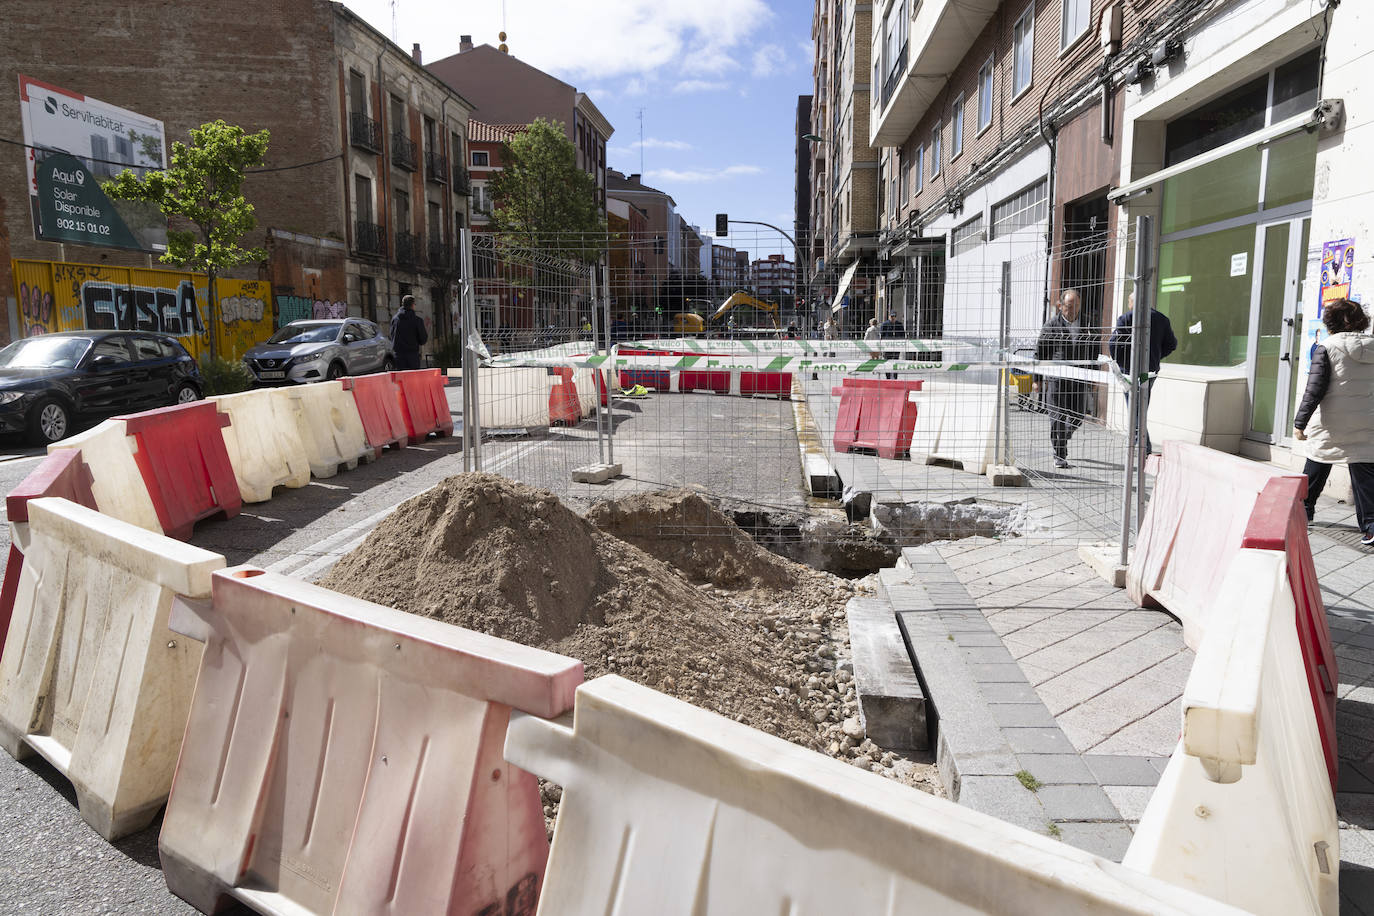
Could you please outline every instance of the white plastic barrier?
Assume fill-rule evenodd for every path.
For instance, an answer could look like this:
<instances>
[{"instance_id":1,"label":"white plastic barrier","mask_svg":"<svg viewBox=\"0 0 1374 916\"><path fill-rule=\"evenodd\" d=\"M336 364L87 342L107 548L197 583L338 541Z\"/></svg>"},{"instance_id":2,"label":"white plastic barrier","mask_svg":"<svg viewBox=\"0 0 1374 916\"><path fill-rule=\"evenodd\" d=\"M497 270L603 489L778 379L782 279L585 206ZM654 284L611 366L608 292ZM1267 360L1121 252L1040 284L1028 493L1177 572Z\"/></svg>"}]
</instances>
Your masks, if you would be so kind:
<instances>
[{"instance_id":1,"label":"white plastic barrier","mask_svg":"<svg viewBox=\"0 0 1374 916\"><path fill-rule=\"evenodd\" d=\"M564 787L540 911L543 916L570 914L857 914L1064 914L1068 913L1237 914L1233 909L1066 845L796 746L611 675L579 687L573 722L513 716L506 743L507 759Z\"/></svg>"},{"instance_id":2,"label":"white plastic barrier","mask_svg":"<svg viewBox=\"0 0 1374 916\"><path fill-rule=\"evenodd\" d=\"M549 400L552 380L546 368L483 368L479 371L478 384L481 423L484 429L526 429L534 427L548 427L550 423ZM449 370L449 378L462 378L461 370Z\"/></svg>"},{"instance_id":3,"label":"white plastic barrier","mask_svg":"<svg viewBox=\"0 0 1374 916\"><path fill-rule=\"evenodd\" d=\"M159 534L163 532L155 507L135 459L135 442L127 434L125 421L111 418L88 430L49 446L49 454L61 450L78 450L92 474L92 492L102 514Z\"/></svg>"},{"instance_id":4,"label":"white plastic barrier","mask_svg":"<svg viewBox=\"0 0 1374 916\"><path fill-rule=\"evenodd\" d=\"M1123 864L1260 914L1337 916L1340 852L1334 799L1294 619L1295 607L1282 551L1238 549L1218 593L1183 698L1183 737L1144 813Z\"/></svg>"},{"instance_id":5,"label":"white plastic barrier","mask_svg":"<svg viewBox=\"0 0 1374 916\"><path fill-rule=\"evenodd\" d=\"M599 400L599 393L596 386L595 370L587 368L579 368L574 371L574 383L578 393L578 398L582 416L585 417L593 414Z\"/></svg>"},{"instance_id":6,"label":"white plastic barrier","mask_svg":"<svg viewBox=\"0 0 1374 916\"><path fill-rule=\"evenodd\" d=\"M260 389L246 392L209 398L220 413L229 415L232 423L222 430L225 445L243 501L248 504L269 501L275 486L302 487L309 483L311 467L300 433L299 404L283 389Z\"/></svg>"},{"instance_id":7,"label":"white plastic barrier","mask_svg":"<svg viewBox=\"0 0 1374 916\"><path fill-rule=\"evenodd\" d=\"M1224 574L1239 547L1259 494L1273 477L1284 475L1279 469L1201 446L1171 441L1164 444L1158 473L1127 573L1127 592L1132 601L1142 605L1152 599L1181 620L1188 646L1199 649L1207 618L1217 606L1216 595Z\"/></svg>"},{"instance_id":8,"label":"white plastic barrier","mask_svg":"<svg viewBox=\"0 0 1374 916\"><path fill-rule=\"evenodd\" d=\"M206 648L159 843L168 888L206 913L216 911L229 895L264 913L533 913L549 850L536 778L506 763L501 754L511 708L554 717L570 709L582 662L373 604L247 566L214 574L212 602L179 602L173 614L173 629L205 641Z\"/></svg>"},{"instance_id":9,"label":"white plastic barrier","mask_svg":"<svg viewBox=\"0 0 1374 916\"><path fill-rule=\"evenodd\" d=\"M0 659L0 743L18 759L36 750L73 783L83 818L108 840L139 830L151 822L168 794L201 653L200 644L168 631L167 622L174 595L208 596L212 571L225 565L222 556L146 531L57 497L29 501L29 538L5 650Z\"/></svg>"},{"instance_id":10,"label":"white plastic barrier","mask_svg":"<svg viewBox=\"0 0 1374 916\"><path fill-rule=\"evenodd\" d=\"M369 446L355 400L336 380L282 389L285 396L297 406L294 415L298 437L306 454L311 474L317 478L335 477L341 465L352 471L361 460L370 460L374 454L373 448Z\"/></svg>"},{"instance_id":11,"label":"white plastic barrier","mask_svg":"<svg viewBox=\"0 0 1374 916\"><path fill-rule=\"evenodd\" d=\"M909 396L917 405L917 413L910 450L912 460L928 463L939 460L960 462L964 470L981 475L997 460L997 403L1000 392L997 386L952 383L926 380L921 390ZM1004 442L1001 464L1014 464L1009 442Z\"/></svg>"}]
</instances>

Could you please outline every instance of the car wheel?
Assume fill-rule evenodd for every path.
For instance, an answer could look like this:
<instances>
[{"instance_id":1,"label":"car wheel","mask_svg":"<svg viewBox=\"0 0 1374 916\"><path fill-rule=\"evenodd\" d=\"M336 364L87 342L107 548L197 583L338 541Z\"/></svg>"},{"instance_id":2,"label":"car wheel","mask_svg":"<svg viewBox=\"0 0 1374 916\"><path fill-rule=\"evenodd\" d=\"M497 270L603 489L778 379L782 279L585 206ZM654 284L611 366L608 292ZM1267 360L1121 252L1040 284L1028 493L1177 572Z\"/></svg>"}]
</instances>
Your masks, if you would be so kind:
<instances>
[{"instance_id":1,"label":"car wheel","mask_svg":"<svg viewBox=\"0 0 1374 916\"><path fill-rule=\"evenodd\" d=\"M33 444L41 446L59 441L67 436L71 430L71 420L69 411L62 403L51 399L42 401L33 408L29 420L30 439Z\"/></svg>"},{"instance_id":2,"label":"car wheel","mask_svg":"<svg viewBox=\"0 0 1374 916\"><path fill-rule=\"evenodd\" d=\"M385 373L389 373L395 370L395 362L391 357L387 357L382 364L381 372Z\"/></svg>"},{"instance_id":3,"label":"car wheel","mask_svg":"<svg viewBox=\"0 0 1374 916\"><path fill-rule=\"evenodd\" d=\"M345 368L341 363L333 362L328 367L326 375L326 380L337 380L345 375Z\"/></svg>"},{"instance_id":4,"label":"car wheel","mask_svg":"<svg viewBox=\"0 0 1374 916\"><path fill-rule=\"evenodd\" d=\"M192 385L188 383L183 383L177 390L175 397L175 403L179 405L194 402L200 400L200 395L197 389Z\"/></svg>"}]
</instances>

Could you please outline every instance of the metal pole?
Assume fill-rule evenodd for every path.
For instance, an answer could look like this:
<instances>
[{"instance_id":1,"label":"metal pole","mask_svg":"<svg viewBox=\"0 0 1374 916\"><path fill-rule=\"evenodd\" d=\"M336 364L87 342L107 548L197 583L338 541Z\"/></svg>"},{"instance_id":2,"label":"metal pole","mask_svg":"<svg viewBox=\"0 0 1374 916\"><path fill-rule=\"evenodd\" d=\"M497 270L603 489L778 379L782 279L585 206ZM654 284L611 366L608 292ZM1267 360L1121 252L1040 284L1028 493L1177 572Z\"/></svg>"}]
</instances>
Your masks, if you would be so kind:
<instances>
[{"instance_id":1,"label":"metal pole","mask_svg":"<svg viewBox=\"0 0 1374 916\"><path fill-rule=\"evenodd\" d=\"M1142 214L1136 218L1135 274L1132 278L1135 301L1133 310L1132 341L1129 375L1130 404L1126 458L1123 468L1122 514L1120 536L1120 566L1128 566L1131 531L1131 511L1137 441L1141 436L1141 398L1140 369L1143 359L1149 357L1141 352L1144 340L1141 327L1148 327L1149 289L1151 281L1151 217Z\"/></svg>"},{"instance_id":2,"label":"metal pole","mask_svg":"<svg viewBox=\"0 0 1374 916\"><path fill-rule=\"evenodd\" d=\"M589 303L591 318L593 352L599 355L601 351L600 329L600 316L597 304L597 282L595 266L588 269L589 290L590 294ZM599 369L592 369L593 379L594 406L597 431L598 458L601 463L606 463L606 459L601 398Z\"/></svg>"},{"instance_id":3,"label":"metal pole","mask_svg":"<svg viewBox=\"0 0 1374 916\"><path fill-rule=\"evenodd\" d=\"M471 437L470 421L471 417L471 388L474 380L471 365L472 359L468 347L469 339L467 335L469 312L467 305L470 276L465 268L468 262L468 242L467 229L458 232L458 256L460 273L459 288L459 328L463 345L460 351L460 359L462 406L462 430L461 434L463 467L464 472L472 472Z\"/></svg>"},{"instance_id":4,"label":"metal pole","mask_svg":"<svg viewBox=\"0 0 1374 916\"><path fill-rule=\"evenodd\" d=\"M1004 425L1009 425L1008 406L1006 402L1006 394L1010 377L1010 365L1007 359L1008 327L1010 316L1010 305L1011 283L1010 277L1011 263L1007 261L1002 261L999 325L999 338L997 382L999 391L995 404L995 427L997 431L995 441L995 465L1003 465L1003 447Z\"/></svg>"},{"instance_id":5,"label":"metal pole","mask_svg":"<svg viewBox=\"0 0 1374 916\"><path fill-rule=\"evenodd\" d=\"M460 235L462 284L461 282L460 319L464 342L461 361L463 369L463 446L465 471L481 471L480 443L481 437L480 410L480 390L478 376L478 358L474 348L476 323L475 318L475 293L471 229L462 229Z\"/></svg>"},{"instance_id":6,"label":"metal pole","mask_svg":"<svg viewBox=\"0 0 1374 916\"><path fill-rule=\"evenodd\" d=\"M1148 440L1148 410L1152 384L1144 379L1149 378L1150 363L1152 318L1155 294L1154 272L1155 268L1152 241L1152 217L1144 216L1143 232L1147 235L1143 267L1138 266L1137 273L1142 279L1135 286L1135 306L1133 336L1139 343L1140 361L1137 368L1138 388L1138 416L1139 444L1137 449L1136 478L1136 531L1138 531L1145 509L1145 467L1149 455L1144 443Z\"/></svg>"},{"instance_id":7,"label":"metal pole","mask_svg":"<svg viewBox=\"0 0 1374 916\"><path fill-rule=\"evenodd\" d=\"M611 330L609 268L604 262L601 266L602 274L602 288L606 342L606 354L613 354L615 344ZM610 390L612 382L612 371L603 372L602 377L606 395L607 434L606 441L607 463L615 464L613 447L614 425Z\"/></svg>"}]
</instances>

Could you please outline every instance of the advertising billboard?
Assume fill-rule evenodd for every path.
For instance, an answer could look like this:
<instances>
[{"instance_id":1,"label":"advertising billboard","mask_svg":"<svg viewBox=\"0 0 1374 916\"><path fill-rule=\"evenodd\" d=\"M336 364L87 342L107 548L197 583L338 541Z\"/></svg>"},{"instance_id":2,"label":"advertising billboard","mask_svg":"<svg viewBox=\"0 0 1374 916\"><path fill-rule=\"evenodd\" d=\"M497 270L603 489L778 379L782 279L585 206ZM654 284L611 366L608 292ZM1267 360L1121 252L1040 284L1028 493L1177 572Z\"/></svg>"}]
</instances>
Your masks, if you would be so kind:
<instances>
[{"instance_id":1,"label":"advertising billboard","mask_svg":"<svg viewBox=\"0 0 1374 916\"><path fill-rule=\"evenodd\" d=\"M150 204L110 200L100 189L100 183L129 168L141 174L151 169L165 169L165 132L161 122L20 74L20 97L28 182L35 237L40 240L150 251L166 251L166 223L159 210Z\"/></svg>"}]
</instances>

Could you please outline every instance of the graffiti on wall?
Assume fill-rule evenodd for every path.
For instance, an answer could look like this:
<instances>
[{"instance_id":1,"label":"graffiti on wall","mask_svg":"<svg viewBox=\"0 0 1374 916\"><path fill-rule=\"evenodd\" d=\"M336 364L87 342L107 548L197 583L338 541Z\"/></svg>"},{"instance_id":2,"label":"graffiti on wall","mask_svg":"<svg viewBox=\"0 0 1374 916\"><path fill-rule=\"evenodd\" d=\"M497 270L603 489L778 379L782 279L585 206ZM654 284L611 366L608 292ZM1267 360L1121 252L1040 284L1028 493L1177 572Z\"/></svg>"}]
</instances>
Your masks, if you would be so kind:
<instances>
[{"instance_id":1,"label":"graffiti on wall","mask_svg":"<svg viewBox=\"0 0 1374 916\"><path fill-rule=\"evenodd\" d=\"M331 301L291 295L279 295L274 298L277 304L278 328L293 321L313 319L320 320L345 318L347 313L347 305L343 300Z\"/></svg>"},{"instance_id":2,"label":"graffiti on wall","mask_svg":"<svg viewBox=\"0 0 1374 916\"><path fill-rule=\"evenodd\" d=\"M13 261L19 323L23 336L84 329L154 331L178 337L194 357L208 356L207 277L184 272L51 262ZM270 285L264 281L220 279L216 283L221 317L218 342L222 357L234 359L272 333Z\"/></svg>"}]
</instances>

